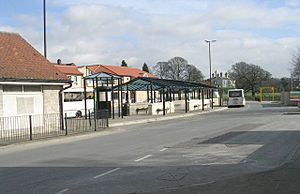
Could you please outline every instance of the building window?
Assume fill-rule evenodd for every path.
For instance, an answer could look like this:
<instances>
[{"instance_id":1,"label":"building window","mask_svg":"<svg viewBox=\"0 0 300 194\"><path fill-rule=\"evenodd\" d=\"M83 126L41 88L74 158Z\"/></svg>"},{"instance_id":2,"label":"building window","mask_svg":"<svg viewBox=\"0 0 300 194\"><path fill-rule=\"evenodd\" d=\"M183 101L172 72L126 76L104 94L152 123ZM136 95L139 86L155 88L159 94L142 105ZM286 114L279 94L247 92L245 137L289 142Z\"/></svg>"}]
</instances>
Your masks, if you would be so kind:
<instances>
[{"instance_id":1,"label":"building window","mask_svg":"<svg viewBox=\"0 0 300 194\"><path fill-rule=\"evenodd\" d=\"M15 93L32 92L41 92L41 86L37 85L3 85L3 92L11 93Z\"/></svg>"},{"instance_id":2,"label":"building window","mask_svg":"<svg viewBox=\"0 0 300 194\"><path fill-rule=\"evenodd\" d=\"M76 82L77 82L77 76L71 76L71 81Z\"/></svg>"},{"instance_id":3,"label":"building window","mask_svg":"<svg viewBox=\"0 0 300 194\"><path fill-rule=\"evenodd\" d=\"M25 85L23 86L24 92L41 92L41 86L31 85Z\"/></svg>"},{"instance_id":4,"label":"building window","mask_svg":"<svg viewBox=\"0 0 300 194\"><path fill-rule=\"evenodd\" d=\"M3 88L3 92L22 92L22 85L4 85Z\"/></svg>"},{"instance_id":5,"label":"building window","mask_svg":"<svg viewBox=\"0 0 300 194\"><path fill-rule=\"evenodd\" d=\"M94 74L93 73L89 68L87 71L87 76Z\"/></svg>"}]
</instances>

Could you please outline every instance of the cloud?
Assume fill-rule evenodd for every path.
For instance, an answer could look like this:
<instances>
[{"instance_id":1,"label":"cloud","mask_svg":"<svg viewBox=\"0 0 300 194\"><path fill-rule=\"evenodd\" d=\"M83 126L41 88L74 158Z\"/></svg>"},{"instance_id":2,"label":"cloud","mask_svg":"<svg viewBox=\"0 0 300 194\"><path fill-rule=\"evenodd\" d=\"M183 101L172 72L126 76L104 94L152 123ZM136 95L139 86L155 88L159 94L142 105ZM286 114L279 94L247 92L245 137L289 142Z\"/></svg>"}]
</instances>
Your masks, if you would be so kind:
<instances>
[{"instance_id":1,"label":"cloud","mask_svg":"<svg viewBox=\"0 0 300 194\"><path fill-rule=\"evenodd\" d=\"M286 26L290 26L289 31L299 31L298 25L292 25L299 23L300 10L296 7L283 6L277 7L260 6L250 1L241 1L234 3L215 1L204 1L192 0L188 2L181 0L168 1L156 0L151 3L145 0L138 1L110 1L106 0L100 1L90 0L83 3L79 0L75 1L59 1L55 0L50 3L51 9L48 13L48 55L50 60L54 62L59 58L64 62L73 62L79 64L90 64L99 63L119 65L124 58L129 65L141 68L144 62L151 66L160 61L166 61L173 57L178 56L186 58L190 63L196 65L208 77L208 48L203 39L214 38L218 41L212 45L212 60L213 70L226 71L236 62L243 61L260 65L277 77L289 75L288 69L291 56L300 43L300 36L287 36L283 34L279 37L271 37L264 31L282 31ZM42 32L40 24L34 16L21 15L16 17L18 21L18 26L7 26L0 28L20 32L37 48L42 52ZM55 12L55 6L64 7Z\"/></svg>"}]
</instances>

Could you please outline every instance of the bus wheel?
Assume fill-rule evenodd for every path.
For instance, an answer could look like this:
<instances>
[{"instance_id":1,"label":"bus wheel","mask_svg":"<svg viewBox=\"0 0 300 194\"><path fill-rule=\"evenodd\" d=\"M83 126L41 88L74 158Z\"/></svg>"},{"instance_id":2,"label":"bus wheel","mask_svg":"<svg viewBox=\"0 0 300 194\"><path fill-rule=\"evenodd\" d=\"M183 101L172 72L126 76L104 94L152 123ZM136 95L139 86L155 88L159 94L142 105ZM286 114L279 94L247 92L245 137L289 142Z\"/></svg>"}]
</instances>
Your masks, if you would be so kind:
<instances>
[{"instance_id":1,"label":"bus wheel","mask_svg":"<svg viewBox=\"0 0 300 194\"><path fill-rule=\"evenodd\" d=\"M82 117L82 112L79 110L78 110L75 115L76 117L77 118Z\"/></svg>"}]
</instances>

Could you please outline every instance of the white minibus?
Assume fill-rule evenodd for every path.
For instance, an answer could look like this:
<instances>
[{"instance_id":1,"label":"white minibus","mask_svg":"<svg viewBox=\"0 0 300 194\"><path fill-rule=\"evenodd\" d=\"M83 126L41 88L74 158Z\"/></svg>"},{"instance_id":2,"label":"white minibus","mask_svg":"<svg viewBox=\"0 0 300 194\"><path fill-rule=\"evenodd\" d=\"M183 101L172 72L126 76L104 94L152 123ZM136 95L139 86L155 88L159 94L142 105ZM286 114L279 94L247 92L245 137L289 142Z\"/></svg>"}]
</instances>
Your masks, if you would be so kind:
<instances>
[{"instance_id":1,"label":"white minibus","mask_svg":"<svg viewBox=\"0 0 300 194\"><path fill-rule=\"evenodd\" d=\"M244 95L244 90L242 89L231 89L229 90L228 91L228 107L242 107L246 105L246 101Z\"/></svg>"},{"instance_id":2,"label":"white minibus","mask_svg":"<svg viewBox=\"0 0 300 194\"><path fill-rule=\"evenodd\" d=\"M67 116L68 117L79 117L84 116L85 110L84 93L84 89L82 88L70 88L64 91L64 100L63 105L64 115L66 112ZM87 88L86 93L87 110L89 110L92 112L94 108L93 95L93 90L89 88Z\"/></svg>"}]
</instances>

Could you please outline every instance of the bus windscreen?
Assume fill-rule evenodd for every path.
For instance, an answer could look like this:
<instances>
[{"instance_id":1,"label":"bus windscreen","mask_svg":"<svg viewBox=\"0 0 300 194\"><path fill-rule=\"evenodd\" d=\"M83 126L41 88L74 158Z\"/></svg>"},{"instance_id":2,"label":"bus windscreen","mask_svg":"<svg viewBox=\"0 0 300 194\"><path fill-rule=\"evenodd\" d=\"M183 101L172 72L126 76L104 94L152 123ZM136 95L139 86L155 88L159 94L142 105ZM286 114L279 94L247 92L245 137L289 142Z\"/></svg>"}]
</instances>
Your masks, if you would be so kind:
<instances>
[{"instance_id":1,"label":"bus windscreen","mask_svg":"<svg viewBox=\"0 0 300 194\"><path fill-rule=\"evenodd\" d=\"M229 97L242 97L242 91L230 91L229 93Z\"/></svg>"}]
</instances>

